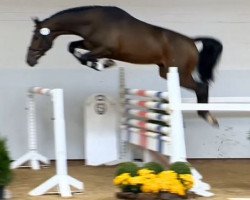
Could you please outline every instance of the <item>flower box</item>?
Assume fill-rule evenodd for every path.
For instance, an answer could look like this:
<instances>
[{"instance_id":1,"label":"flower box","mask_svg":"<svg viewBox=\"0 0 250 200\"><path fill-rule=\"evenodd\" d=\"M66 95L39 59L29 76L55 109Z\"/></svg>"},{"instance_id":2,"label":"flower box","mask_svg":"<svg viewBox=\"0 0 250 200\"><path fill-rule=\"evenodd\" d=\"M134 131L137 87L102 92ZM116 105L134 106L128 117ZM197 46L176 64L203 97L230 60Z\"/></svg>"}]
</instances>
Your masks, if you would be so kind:
<instances>
[{"instance_id":1,"label":"flower box","mask_svg":"<svg viewBox=\"0 0 250 200\"><path fill-rule=\"evenodd\" d=\"M192 194L188 191L194 186L194 179L189 168L188 164L181 162L177 162L171 165L169 170L164 170L159 164L155 163L146 163L141 169L133 163L129 162L123 164L119 166L115 177L113 183L120 188L120 192L115 193L118 199L147 200L177 200L188 199L188 196Z\"/></svg>"},{"instance_id":2,"label":"flower box","mask_svg":"<svg viewBox=\"0 0 250 200\"><path fill-rule=\"evenodd\" d=\"M118 192L116 193L116 197L117 199L130 200L128 199L133 200L179 200L188 199L188 197L187 196L183 197L178 196L178 195L167 193L164 192L155 194L151 193L137 193L137 194L130 192Z\"/></svg>"}]
</instances>

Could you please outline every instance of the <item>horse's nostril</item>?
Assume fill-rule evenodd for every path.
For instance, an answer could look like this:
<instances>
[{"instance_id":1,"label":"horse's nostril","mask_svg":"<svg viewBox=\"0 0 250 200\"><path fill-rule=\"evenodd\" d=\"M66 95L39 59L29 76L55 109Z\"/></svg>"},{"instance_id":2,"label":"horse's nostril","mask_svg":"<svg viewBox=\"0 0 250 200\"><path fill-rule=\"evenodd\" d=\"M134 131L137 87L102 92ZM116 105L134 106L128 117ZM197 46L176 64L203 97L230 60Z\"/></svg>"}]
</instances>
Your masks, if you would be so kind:
<instances>
[{"instance_id":1,"label":"horse's nostril","mask_svg":"<svg viewBox=\"0 0 250 200\"><path fill-rule=\"evenodd\" d=\"M34 66L34 64L28 61L27 64L30 66Z\"/></svg>"},{"instance_id":2,"label":"horse's nostril","mask_svg":"<svg viewBox=\"0 0 250 200\"><path fill-rule=\"evenodd\" d=\"M27 59L27 64L32 67L37 64L37 61L34 59Z\"/></svg>"}]
</instances>

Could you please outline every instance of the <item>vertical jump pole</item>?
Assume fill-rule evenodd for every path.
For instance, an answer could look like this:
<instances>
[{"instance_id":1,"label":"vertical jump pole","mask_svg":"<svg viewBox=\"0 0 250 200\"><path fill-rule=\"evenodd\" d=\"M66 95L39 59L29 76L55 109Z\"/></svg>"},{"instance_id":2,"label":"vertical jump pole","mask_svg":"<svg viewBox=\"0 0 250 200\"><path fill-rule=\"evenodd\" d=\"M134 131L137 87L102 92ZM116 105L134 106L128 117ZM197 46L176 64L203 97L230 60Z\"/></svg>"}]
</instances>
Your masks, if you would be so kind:
<instances>
[{"instance_id":1,"label":"vertical jump pole","mask_svg":"<svg viewBox=\"0 0 250 200\"><path fill-rule=\"evenodd\" d=\"M28 131L27 129L28 135L28 144L29 152L22 156L18 159L15 161L11 163L11 169L15 169L23 165L24 163L29 162L30 166L33 170L39 170L40 168L40 162L46 164L46 165L50 164L50 161L44 156L38 153L37 146L37 138L36 119L36 111L34 98L34 94L33 94L29 91L27 95L28 96L27 103L26 112L27 110L27 123Z\"/></svg>"},{"instance_id":2,"label":"vertical jump pole","mask_svg":"<svg viewBox=\"0 0 250 200\"><path fill-rule=\"evenodd\" d=\"M132 157L131 146L126 140L127 136L127 132L125 129L124 121L125 113L125 100L126 92L125 83L125 71L124 67L119 67L119 109L119 116L120 126L118 127L119 131L118 137L119 144L118 149L119 147L119 163L125 162L127 161L131 161Z\"/></svg>"},{"instance_id":3,"label":"vertical jump pole","mask_svg":"<svg viewBox=\"0 0 250 200\"><path fill-rule=\"evenodd\" d=\"M54 123L55 150L56 162L56 175L51 178L30 192L29 195L34 196L43 195L49 190L58 185L58 191L62 197L72 197L70 185L82 191L83 189L83 183L73 178L68 175L67 164L66 142L65 129L64 113L63 90L61 89L54 89L50 91L51 99L53 103Z\"/></svg>"},{"instance_id":4,"label":"vertical jump pole","mask_svg":"<svg viewBox=\"0 0 250 200\"><path fill-rule=\"evenodd\" d=\"M186 152L185 137L183 123L183 119L181 107L181 92L179 82L180 84L179 77L177 67L170 67L167 75L169 98L169 102L171 109L171 131L172 145L172 154L170 157L170 163L173 163L177 161L181 161L186 162Z\"/></svg>"},{"instance_id":5,"label":"vertical jump pole","mask_svg":"<svg viewBox=\"0 0 250 200\"><path fill-rule=\"evenodd\" d=\"M131 146L128 142L124 142L126 141L127 134L122 134L126 131L123 124L124 124L125 110L126 89L125 78L125 71L124 67L120 67L119 70L119 90L120 100L119 111L120 121L121 127L119 127L119 136L118 140L120 141L119 146L120 153L118 154L120 155L119 162L121 162L130 161L132 158L132 144Z\"/></svg>"},{"instance_id":6,"label":"vertical jump pole","mask_svg":"<svg viewBox=\"0 0 250 200\"><path fill-rule=\"evenodd\" d=\"M63 92L60 88L56 90L52 90L51 98L54 106L53 107L54 119L55 147L56 167L57 174L62 176L67 175L67 170L68 172L67 165L67 161L66 142L65 126L64 115L64 111L63 105L64 105L62 97L63 96Z\"/></svg>"},{"instance_id":7,"label":"vertical jump pole","mask_svg":"<svg viewBox=\"0 0 250 200\"><path fill-rule=\"evenodd\" d=\"M171 109L171 127L172 129L171 134L172 139L173 137L172 151L173 149L172 155L170 158L170 162L173 163L178 161L187 162L186 157L186 151L185 138L183 122L181 95L180 83L179 79L179 75L178 71L176 67L171 67L170 69L169 67L168 79L169 102ZM210 185L202 181L202 176L195 168L191 167L191 172L195 180L195 184L191 191L201 196L208 197L210 197L214 195L213 193L209 191L211 189Z\"/></svg>"}]
</instances>

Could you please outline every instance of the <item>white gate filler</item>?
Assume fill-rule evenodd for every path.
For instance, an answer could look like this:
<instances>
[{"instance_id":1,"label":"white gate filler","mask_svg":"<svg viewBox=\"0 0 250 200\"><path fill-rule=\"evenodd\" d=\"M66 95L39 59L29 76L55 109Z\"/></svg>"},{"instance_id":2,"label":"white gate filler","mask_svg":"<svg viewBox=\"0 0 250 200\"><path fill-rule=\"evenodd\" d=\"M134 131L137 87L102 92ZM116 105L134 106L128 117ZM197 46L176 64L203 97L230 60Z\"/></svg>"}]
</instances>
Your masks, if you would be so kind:
<instances>
[{"instance_id":1,"label":"white gate filler","mask_svg":"<svg viewBox=\"0 0 250 200\"><path fill-rule=\"evenodd\" d=\"M185 137L184 132L182 111L207 110L230 111L250 111L250 104L207 104L185 103L181 103L181 91L179 83L179 76L176 67L171 67L167 76L167 92L163 92L135 89L129 89L125 88L125 76L124 69L120 67L121 108L123 109L122 114L121 157L122 160L132 160L132 151L134 146L139 146L143 147L144 161L147 162L152 160L152 152L157 152L160 154L170 156L170 163L178 161L182 161L186 162L186 156ZM195 185L192 190L194 192L199 195L208 197L214 195L214 194L210 192L210 186L206 183L202 182L202 176L192 167L192 173L195 179ZM150 120L156 120L165 123L165 126L147 122ZM155 113L153 110L161 110L164 114Z\"/></svg>"},{"instance_id":2,"label":"white gate filler","mask_svg":"<svg viewBox=\"0 0 250 200\"><path fill-rule=\"evenodd\" d=\"M38 87L33 87L28 90L28 105L27 109L28 113L28 128L29 144L29 148L30 152L23 156L19 159L13 163L12 167L14 168L18 167L25 162L30 161L32 169L40 169L39 160L47 164L49 163L48 159L41 155L37 153L36 123L35 116L35 105L34 96L38 94L43 95L50 96L53 103L54 137L55 146L56 168L56 175L52 177L36 188L32 190L29 194L33 196L43 195L51 189L57 186L59 194L63 197L71 197L72 195L70 186L74 187L81 191L82 191L84 187L83 183L73 178L68 175L67 162L66 140L65 129L64 112L63 89L50 89Z\"/></svg>"}]
</instances>

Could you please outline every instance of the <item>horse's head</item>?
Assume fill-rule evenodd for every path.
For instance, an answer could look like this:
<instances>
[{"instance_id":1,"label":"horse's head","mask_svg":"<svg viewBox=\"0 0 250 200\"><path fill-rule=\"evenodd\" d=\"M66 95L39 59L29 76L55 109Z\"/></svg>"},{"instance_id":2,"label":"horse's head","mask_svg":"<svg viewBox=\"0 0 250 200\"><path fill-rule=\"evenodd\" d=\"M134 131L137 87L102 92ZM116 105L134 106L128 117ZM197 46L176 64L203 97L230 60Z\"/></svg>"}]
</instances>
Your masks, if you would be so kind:
<instances>
[{"instance_id":1,"label":"horse's head","mask_svg":"<svg viewBox=\"0 0 250 200\"><path fill-rule=\"evenodd\" d=\"M27 57L27 63L31 66L33 66L37 64L39 58L43 56L47 50L48 51L52 46L52 43L54 38L52 34L50 29L47 27L40 21L36 18L37 19L33 19L33 20L35 24L35 28L31 43L30 48L29 46Z\"/></svg>"}]
</instances>

